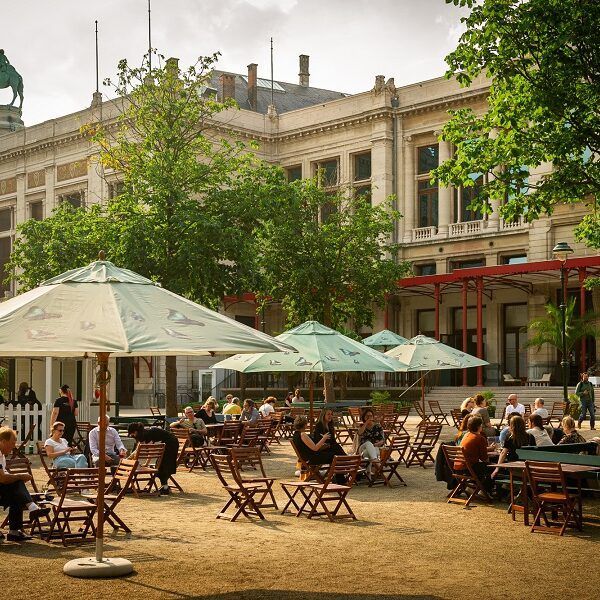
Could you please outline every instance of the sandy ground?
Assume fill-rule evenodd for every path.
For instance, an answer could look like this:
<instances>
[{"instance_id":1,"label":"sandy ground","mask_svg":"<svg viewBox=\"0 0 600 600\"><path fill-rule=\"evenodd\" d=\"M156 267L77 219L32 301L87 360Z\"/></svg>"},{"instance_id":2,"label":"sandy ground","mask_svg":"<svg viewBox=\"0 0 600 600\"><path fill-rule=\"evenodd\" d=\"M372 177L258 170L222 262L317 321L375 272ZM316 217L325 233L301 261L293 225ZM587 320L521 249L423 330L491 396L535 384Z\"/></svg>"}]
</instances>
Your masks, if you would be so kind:
<instances>
[{"instance_id":1,"label":"sandy ground","mask_svg":"<svg viewBox=\"0 0 600 600\"><path fill-rule=\"evenodd\" d=\"M15 600L32 598L82 600L90 598L159 598L313 600L396 598L401 599L471 599L538 599L567 594L580 600L600 598L600 562L597 557L600 538L600 500L585 499L587 522L583 533L569 533L562 538L529 532L519 520L512 522L504 503L465 510L460 506L446 504L446 485L435 481L433 469L412 468L400 470L409 487L387 488L359 486L352 491L349 499L359 521L334 523L279 514L275 509L266 509L266 521L219 522L214 517L227 498L213 472L181 472L177 477L186 492L168 497L125 498L118 512L134 531L131 536L108 534L105 554L133 560L135 573L119 580L79 580L64 576L61 567L70 559L94 554L92 545L65 548L38 540L23 545L0 543L0 579L5 597ZM263 460L268 474L281 480L293 478L294 462L289 444L285 442ZM280 487L276 482L278 502L284 503ZM442 439L450 439L453 430L447 427Z\"/></svg>"}]
</instances>

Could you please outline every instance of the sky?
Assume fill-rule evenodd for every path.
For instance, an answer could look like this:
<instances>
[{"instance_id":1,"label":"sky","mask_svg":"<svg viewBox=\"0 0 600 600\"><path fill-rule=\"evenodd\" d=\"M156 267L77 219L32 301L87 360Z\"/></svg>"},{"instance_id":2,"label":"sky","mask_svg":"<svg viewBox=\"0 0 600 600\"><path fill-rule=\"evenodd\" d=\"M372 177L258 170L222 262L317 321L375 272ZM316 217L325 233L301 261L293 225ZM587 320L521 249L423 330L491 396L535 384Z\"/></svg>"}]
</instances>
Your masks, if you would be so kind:
<instances>
[{"instance_id":1,"label":"sky","mask_svg":"<svg viewBox=\"0 0 600 600\"><path fill-rule=\"evenodd\" d=\"M152 0L152 46L164 55L178 57L182 67L195 63L198 56L221 52L218 69L245 74L249 63L258 63L258 77L270 78L270 37L274 39L274 76L276 80L298 83L298 55L310 54L310 85L350 93L362 92L372 88L377 74L395 78L397 86L442 76L445 71L444 56L454 48L461 32L461 10L440 0ZM115 76L119 59L126 58L132 65L139 66L148 46L147 0L21 0L17 2L3 2L2 15L4 25L0 45L24 80L23 121L28 126L89 107L96 86L94 21L98 19L100 90L109 98L114 94L101 83L107 77ZM0 92L0 104L9 104L11 91L3 88Z\"/></svg>"}]
</instances>

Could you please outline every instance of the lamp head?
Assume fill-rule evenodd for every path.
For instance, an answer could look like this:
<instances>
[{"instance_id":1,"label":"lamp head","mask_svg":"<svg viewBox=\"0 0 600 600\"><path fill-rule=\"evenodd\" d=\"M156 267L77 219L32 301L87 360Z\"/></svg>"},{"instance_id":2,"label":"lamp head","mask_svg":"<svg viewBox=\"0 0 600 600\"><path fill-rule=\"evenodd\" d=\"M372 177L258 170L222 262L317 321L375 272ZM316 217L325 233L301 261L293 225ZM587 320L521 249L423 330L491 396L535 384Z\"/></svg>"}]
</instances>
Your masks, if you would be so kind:
<instances>
[{"instance_id":1,"label":"lamp head","mask_svg":"<svg viewBox=\"0 0 600 600\"><path fill-rule=\"evenodd\" d=\"M564 263L567 260L568 256L574 252L567 242L559 242L553 249L553 256L558 260Z\"/></svg>"}]
</instances>

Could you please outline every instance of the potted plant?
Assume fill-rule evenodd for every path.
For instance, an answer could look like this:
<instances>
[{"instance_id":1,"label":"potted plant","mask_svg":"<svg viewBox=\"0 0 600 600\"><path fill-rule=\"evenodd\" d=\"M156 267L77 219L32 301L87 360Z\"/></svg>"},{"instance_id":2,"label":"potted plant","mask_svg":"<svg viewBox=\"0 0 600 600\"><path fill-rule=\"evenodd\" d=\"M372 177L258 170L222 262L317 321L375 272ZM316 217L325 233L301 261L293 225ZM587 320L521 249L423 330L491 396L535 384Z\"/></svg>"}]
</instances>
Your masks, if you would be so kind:
<instances>
[{"instance_id":1,"label":"potted plant","mask_svg":"<svg viewBox=\"0 0 600 600\"><path fill-rule=\"evenodd\" d=\"M569 394L568 398L569 400L569 404L568 413L573 419L577 421L581 414L581 403L579 397L575 394Z\"/></svg>"},{"instance_id":2,"label":"potted plant","mask_svg":"<svg viewBox=\"0 0 600 600\"><path fill-rule=\"evenodd\" d=\"M371 403L374 406L390 403L391 396L389 391L383 391L375 390L370 393Z\"/></svg>"},{"instance_id":3,"label":"potted plant","mask_svg":"<svg viewBox=\"0 0 600 600\"><path fill-rule=\"evenodd\" d=\"M486 400L487 404L488 411L490 418L495 418L496 414L496 410L497 402L495 398L495 393L492 391L487 390L487 391L482 392L482 394Z\"/></svg>"}]
</instances>

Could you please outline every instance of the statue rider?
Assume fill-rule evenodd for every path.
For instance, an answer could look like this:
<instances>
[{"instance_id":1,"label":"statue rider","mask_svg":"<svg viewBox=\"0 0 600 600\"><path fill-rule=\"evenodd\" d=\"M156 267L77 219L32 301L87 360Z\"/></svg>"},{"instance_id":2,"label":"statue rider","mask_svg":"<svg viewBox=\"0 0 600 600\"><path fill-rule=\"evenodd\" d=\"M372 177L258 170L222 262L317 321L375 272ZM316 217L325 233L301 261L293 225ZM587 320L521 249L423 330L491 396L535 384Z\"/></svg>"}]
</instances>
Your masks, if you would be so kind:
<instances>
[{"instance_id":1,"label":"statue rider","mask_svg":"<svg viewBox=\"0 0 600 600\"><path fill-rule=\"evenodd\" d=\"M3 49L0 49L0 70L5 72L8 71L8 67L10 64L9 60L7 58Z\"/></svg>"}]
</instances>

